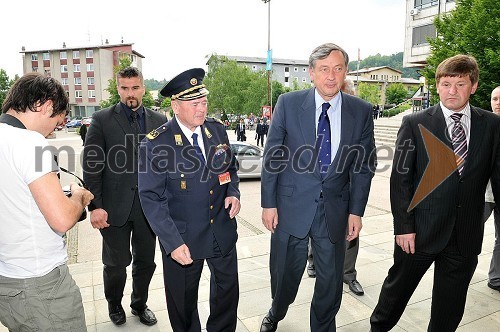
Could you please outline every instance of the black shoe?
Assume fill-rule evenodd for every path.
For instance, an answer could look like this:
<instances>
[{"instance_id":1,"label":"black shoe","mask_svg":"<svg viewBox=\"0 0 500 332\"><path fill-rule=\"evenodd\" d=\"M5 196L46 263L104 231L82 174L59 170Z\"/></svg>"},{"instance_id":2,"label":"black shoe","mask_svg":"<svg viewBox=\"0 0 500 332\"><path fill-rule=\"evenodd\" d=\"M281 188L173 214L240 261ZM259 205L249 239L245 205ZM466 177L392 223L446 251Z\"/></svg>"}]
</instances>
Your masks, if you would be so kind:
<instances>
[{"instance_id":1,"label":"black shoe","mask_svg":"<svg viewBox=\"0 0 500 332\"><path fill-rule=\"evenodd\" d=\"M307 269L307 273L310 278L314 278L316 277L316 273L314 264L308 264Z\"/></svg>"},{"instance_id":2,"label":"black shoe","mask_svg":"<svg viewBox=\"0 0 500 332\"><path fill-rule=\"evenodd\" d=\"M500 292L500 285L498 286L496 286L492 284L489 282L487 284L488 287L494 290L496 290Z\"/></svg>"},{"instance_id":3,"label":"black shoe","mask_svg":"<svg viewBox=\"0 0 500 332\"><path fill-rule=\"evenodd\" d=\"M126 321L126 316L123 308L121 304L119 305L109 305L108 303L109 316L110 320L116 325L121 325L125 323Z\"/></svg>"},{"instance_id":4,"label":"black shoe","mask_svg":"<svg viewBox=\"0 0 500 332\"><path fill-rule=\"evenodd\" d=\"M356 295L360 296L364 294L364 291L360 283L356 280L350 280L348 281L344 281L344 283L348 284L350 290Z\"/></svg>"},{"instance_id":5,"label":"black shoe","mask_svg":"<svg viewBox=\"0 0 500 332\"><path fill-rule=\"evenodd\" d=\"M146 325L149 326L155 325L157 322L157 320L154 314L151 310L146 307L145 309L141 311L137 311L133 309L131 310L132 314L139 317L141 323Z\"/></svg>"},{"instance_id":6,"label":"black shoe","mask_svg":"<svg viewBox=\"0 0 500 332\"><path fill-rule=\"evenodd\" d=\"M260 332L273 332L277 330L278 322L274 322L268 315L266 315L261 323Z\"/></svg>"}]
</instances>

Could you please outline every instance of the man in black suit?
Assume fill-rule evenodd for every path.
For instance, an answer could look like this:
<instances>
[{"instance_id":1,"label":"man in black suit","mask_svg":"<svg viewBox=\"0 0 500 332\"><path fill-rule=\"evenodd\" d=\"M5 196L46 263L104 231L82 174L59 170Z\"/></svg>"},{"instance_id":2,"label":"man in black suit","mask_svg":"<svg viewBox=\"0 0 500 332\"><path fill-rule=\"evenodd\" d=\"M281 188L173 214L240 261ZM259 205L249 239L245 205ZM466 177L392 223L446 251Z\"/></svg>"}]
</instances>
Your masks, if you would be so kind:
<instances>
[{"instance_id":1,"label":"man in black suit","mask_svg":"<svg viewBox=\"0 0 500 332\"><path fill-rule=\"evenodd\" d=\"M235 132L237 136L237 141L246 141L246 135L245 124L243 119L240 119L240 122L236 125Z\"/></svg>"},{"instance_id":2,"label":"man in black suit","mask_svg":"<svg viewBox=\"0 0 500 332\"><path fill-rule=\"evenodd\" d=\"M205 71L199 67L185 71L174 78L159 92L164 96L171 98L175 119L147 135L147 139L141 144L140 155L139 193L149 223L159 239L162 253L164 278L168 312L172 329L177 332L199 332L201 328L197 306L199 282L205 260L210 270L210 313L206 326L207 332L226 331L236 331L239 292L236 245L237 236L236 215L240 209L239 181L234 156L231 152L227 133L222 122L207 117L207 99L208 91L202 81Z\"/></svg>"},{"instance_id":3,"label":"man in black suit","mask_svg":"<svg viewBox=\"0 0 500 332\"><path fill-rule=\"evenodd\" d=\"M257 142L257 146L259 146L259 141L262 148L264 145L264 137L266 133L266 124L258 118L257 119L256 134Z\"/></svg>"},{"instance_id":4,"label":"man in black suit","mask_svg":"<svg viewBox=\"0 0 500 332\"><path fill-rule=\"evenodd\" d=\"M285 93L278 98L265 148L261 186L262 222L271 233L270 265L272 305L261 325L260 332L275 331L280 320L284 319L289 306L294 301L306 265L309 237L315 254L316 275L315 288L310 311L310 331L335 331L335 318L340 306L342 294L342 280L345 249L345 240L352 241L358 237L375 167L375 150L373 130L373 119L370 104L356 97L345 94L340 91L347 72L348 54L336 44L329 43L318 46L309 57L309 74L316 88Z\"/></svg>"},{"instance_id":5,"label":"man in black suit","mask_svg":"<svg viewBox=\"0 0 500 332\"><path fill-rule=\"evenodd\" d=\"M118 72L116 79L120 103L94 113L92 123L87 132L83 160L83 177L90 191L95 195L89 207L91 213L90 220L93 227L99 229L103 238L102 256L104 267L103 275L105 295L108 302L109 315L112 322L117 325L125 324L126 318L121 302L126 281L126 268L133 260L132 271L132 286L131 303L132 313L139 316L141 323L153 326L157 321L152 311L147 308L148 288L156 266L154 260L156 239L144 216L139 198L137 187L138 180L137 163L138 142L144 134L166 122L166 117L143 106L142 99L145 93L145 88L142 74L137 68L129 67ZM130 249L132 243L132 254Z\"/></svg>"},{"instance_id":6,"label":"man in black suit","mask_svg":"<svg viewBox=\"0 0 500 332\"><path fill-rule=\"evenodd\" d=\"M412 294L429 267L434 263L434 282L429 326L427 331L438 332L455 331L463 317L468 287L476 267L483 240L484 226L482 219L486 186L490 177L495 198L500 198L500 118L494 114L469 105L469 97L477 90L479 74L477 62L472 56L457 55L440 62L435 74L440 103L423 111L406 116L403 120L398 135L391 178L390 193L395 235L394 264L383 284L378 302L370 319L372 331L388 331L397 324Z\"/></svg>"}]
</instances>

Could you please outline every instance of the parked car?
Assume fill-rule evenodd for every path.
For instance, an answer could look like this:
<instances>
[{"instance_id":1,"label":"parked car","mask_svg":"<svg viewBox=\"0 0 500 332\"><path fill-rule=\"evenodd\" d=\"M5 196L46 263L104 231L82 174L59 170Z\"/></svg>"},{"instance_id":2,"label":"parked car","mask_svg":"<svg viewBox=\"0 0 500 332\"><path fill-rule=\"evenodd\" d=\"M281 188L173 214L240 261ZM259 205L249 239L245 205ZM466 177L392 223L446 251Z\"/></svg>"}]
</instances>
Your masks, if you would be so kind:
<instances>
[{"instance_id":1,"label":"parked car","mask_svg":"<svg viewBox=\"0 0 500 332\"><path fill-rule=\"evenodd\" d=\"M235 141L231 141L230 144L232 152L235 154L237 162L238 171L237 173L240 178L260 178L261 176L263 153L263 149L254 145L244 142Z\"/></svg>"},{"instance_id":2,"label":"parked car","mask_svg":"<svg viewBox=\"0 0 500 332\"><path fill-rule=\"evenodd\" d=\"M88 127L90 126L91 122L92 119L89 117L85 118L83 118L82 121L83 125L84 124Z\"/></svg>"},{"instance_id":3,"label":"parked car","mask_svg":"<svg viewBox=\"0 0 500 332\"><path fill-rule=\"evenodd\" d=\"M69 121L66 125L66 128L76 128L81 126L82 122L82 120L73 120Z\"/></svg>"}]
</instances>

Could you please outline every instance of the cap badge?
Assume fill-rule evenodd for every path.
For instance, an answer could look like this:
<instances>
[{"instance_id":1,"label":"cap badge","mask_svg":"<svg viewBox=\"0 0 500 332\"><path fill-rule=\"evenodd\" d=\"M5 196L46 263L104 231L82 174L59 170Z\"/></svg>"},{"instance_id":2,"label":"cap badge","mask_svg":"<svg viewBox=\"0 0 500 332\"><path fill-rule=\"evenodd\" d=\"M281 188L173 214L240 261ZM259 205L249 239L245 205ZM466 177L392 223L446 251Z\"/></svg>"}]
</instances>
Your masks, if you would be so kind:
<instances>
[{"instance_id":1,"label":"cap badge","mask_svg":"<svg viewBox=\"0 0 500 332\"><path fill-rule=\"evenodd\" d=\"M196 78L191 78L190 83L192 86L198 85L196 84L198 83Z\"/></svg>"}]
</instances>

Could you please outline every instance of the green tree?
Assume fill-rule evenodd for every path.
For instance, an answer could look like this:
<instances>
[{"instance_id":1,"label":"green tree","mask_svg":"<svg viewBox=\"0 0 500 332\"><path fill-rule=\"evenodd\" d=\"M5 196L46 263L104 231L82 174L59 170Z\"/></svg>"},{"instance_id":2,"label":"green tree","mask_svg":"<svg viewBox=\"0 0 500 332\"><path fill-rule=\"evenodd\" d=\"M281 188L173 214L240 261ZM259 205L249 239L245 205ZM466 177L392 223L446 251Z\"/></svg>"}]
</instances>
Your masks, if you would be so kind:
<instances>
[{"instance_id":1,"label":"green tree","mask_svg":"<svg viewBox=\"0 0 500 332\"><path fill-rule=\"evenodd\" d=\"M429 40L431 48L431 54L427 59L428 65L424 68L423 73L429 84L432 97L431 101L435 103L439 100L436 92L435 71L439 63L451 56L458 54L467 54L475 57L479 65L480 71L480 78L477 91L471 98L471 103L485 109L490 109L490 94L493 88L500 85L500 8L497 0L457 0L455 10L436 18L434 22L438 37Z\"/></svg>"},{"instance_id":2,"label":"green tree","mask_svg":"<svg viewBox=\"0 0 500 332\"><path fill-rule=\"evenodd\" d=\"M371 67L388 66L395 69L402 71L402 77L418 79L420 76L416 70L416 68L403 68L403 52L398 52L400 53L393 54L389 56L385 55L383 56L379 54L369 56L366 58L360 61L360 69L363 68ZM352 71L357 70L357 60L349 61L349 70Z\"/></svg>"},{"instance_id":3,"label":"green tree","mask_svg":"<svg viewBox=\"0 0 500 332\"><path fill-rule=\"evenodd\" d=\"M10 88L12 82L10 81L8 76L5 70L4 69L0 69L0 106L2 105L7 93Z\"/></svg>"},{"instance_id":4,"label":"green tree","mask_svg":"<svg viewBox=\"0 0 500 332\"><path fill-rule=\"evenodd\" d=\"M114 73L113 78L108 80L109 85L105 90L110 93L110 97L106 100L102 100L100 103L101 108L106 108L111 106L120 102L120 97L118 93L117 87L116 74L121 70L127 67L131 66L132 62L131 58L125 55L119 59L119 65L114 67ZM146 87L146 91L142 101L143 105L148 108L155 105L155 102L151 94Z\"/></svg>"},{"instance_id":5,"label":"green tree","mask_svg":"<svg viewBox=\"0 0 500 332\"><path fill-rule=\"evenodd\" d=\"M407 99L408 93L407 89L404 87L402 83L393 83L388 86L385 93L386 97L386 104L398 104L402 102Z\"/></svg>"},{"instance_id":6,"label":"green tree","mask_svg":"<svg viewBox=\"0 0 500 332\"><path fill-rule=\"evenodd\" d=\"M380 95L378 86L374 84L369 84L362 82L359 84L358 91L358 96L368 102L372 104L379 104L380 102Z\"/></svg>"}]
</instances>

